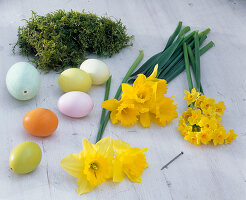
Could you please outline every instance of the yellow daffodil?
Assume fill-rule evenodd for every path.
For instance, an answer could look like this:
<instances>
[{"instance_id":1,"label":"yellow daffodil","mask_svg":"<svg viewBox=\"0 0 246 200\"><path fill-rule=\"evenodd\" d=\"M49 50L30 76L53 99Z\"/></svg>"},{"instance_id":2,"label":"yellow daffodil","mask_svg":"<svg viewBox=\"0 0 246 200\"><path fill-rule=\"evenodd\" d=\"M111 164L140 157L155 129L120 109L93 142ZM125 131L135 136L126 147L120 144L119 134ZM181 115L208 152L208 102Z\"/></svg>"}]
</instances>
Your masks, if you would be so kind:
<instances>
[{"instance_id":1,"label":"yellow daffodil","mask_svg":"<svg viewBox=\"0 0 246 200\"><path fill-rule=\"evenodd\" d=\"M158 70L158 65L156 65L151 75L146 78L146 76L140 73L135 81L134 80L133 87L125 83L122 83L122 95L120 100L113 99L105 101L101 104L101 107L111 111L110 117L113 124L120 122L122 126L129 126L134 125L138 120L140 123L143 127L149 127L152 122L156 123L161 126L164 126L178 116L176 109L177 109L177 106L173 104L174 100L169 97L165 97L164 95L167 91L167 83L165 80L156 78Z\"/></svg>"},{"instance_id":2,"label":"yellow daffodil","mask_svg":"<svg viewBox=\"0 0 246 200\"><path fill-rule=\"evenodd\" d=\"M207 96L201 95L200 95L195 102L195 107L197 108L201 108L201 105L204 101L206 97Z\"/></svg>"},{"instance_id":3,"label":"yellow daffodil","mask_svg":"<svg viewBox=\"0 0 246 200\"><path fill-rule=\"evenodd\" d=\"M82 194L90 192L98 185L104 182L108 179L112 177L112 161L114 157L114 152L112 142L112 138L106 137L98 142L97 144L91 144L85 137L83 140L83 150L79 153L72 154L66 157L61 161L61 165L64 170L71 175L77 178L77 182L78 186L77 190L78 194Z\"/></svg>"},{"instance_id":4,"label":"yellow daffodil","mask_svg":"<svg viewBox=\"0 0 246 200\"><path fill-rule=\"evenodd\" d=\"M178 129L179 131L183 131L187 125L186 126L186 122L184 118L182 116L179 121Z\"/></svg>"},{"instance_id":5,"label":"yellow daffodil","mask_svg":"<svg viewBox=\"0 0 246 200\"><path fill-rule=\"evenodd\" d=\"M130 126L136 123L138 119L137 117L139 114L138 106L135 103L134 105L134 101L130 100L123 101L119 101L115 99L109 99L111 100L104 101L101 105L101 107L109 110L110 111L111 111L110 117L113 124L115 124L119 122L120 121L122 126Z\"/></svg>"},{"instance_id":6,"label":"yellow daffodil","mask_svg":"<svg viewBox=\"0 0 246 200\"><path fill-rule=\"evenodd\" d=\"M216 147L217 144L223 144L225 139L226 139L226 130L222 127L219 128L214 130L213 135L212 133L213 143Z\"/></svg>"},{"instance_id":7,"label":"yellow daffodil","mask_svg":"<svg viewBox=\"0 0 246 200\"><path fill-rule=\"evenodd\" d=\"M151 121L150 112L146 111L148 112L140 113L139 120L142 126L145 127L150 127L151 123Z\"/></svg>"},{"instance_id":8,"label":"yellow daffodil","mask_svg":"<svg viewBox=\"0 0 246 200\"><path fill-rule=\"evenodd\" d=\"M203 110L203 112L209 111L211 113L215 111L215 101L214 99L205 97L203 101L202 100L200 107L201 105L201 109Z\"/></svg>"},{"instance_id":9,"label":"yellow daffodil","mask_svg":"<svg viewBox=\"0 0 246 200\"><path fill-rule=\"evenodd\" d=\"M200 142L204 144L208 144L211 140L211 129L205 128L203 129L199 132L197 133L197 137Z\"/></svg>"},{"instance_id":10,"label":"yellow daffodil","mask_svg":"<svg viewBox=\"0 0 246 200\"><path fill-rule=\"evenodd\" d=\"M200 95L200 93L195 90L197 89L193 88L190 93L189 91L184 91L185 95L186 94L184 98L184 100L186 100L188 105L189 105L196 101Z\"/></svg>"},{"instance_id":11,"label":"yellow daffodil","mask_svg":"<svg viewBox=\"0 0 246 200\"><path fill-rule=\"evenodd\" d=\"M215 104L215 113L219 116L223 115L225 110L226 110L226 107L223 101L221 101Z\"/></svg>"},{"instance_id":12,"label":"yellow daffodil","mask_svg":"<svg viewBox=\"0 0 246 200\"><path fill-rule=\"evenodd\" d=\"M214 99L205 97L207 96L197 94L196 89L192 89L192 92L185 91L185 100L187 100L187 104L190 105L187 110L183 112L181 117L180 117L178 129L185 140L186 140L197 145L203 144L207 144L211 141L215 146L219 144L229 144L236 138L237 134L231 129L227 134L221 122L222 120L222 116L226 108L223 101L216 103Z\"/></svg>"},{"instance_id":13,"label":"yellow daffodil","mask_svg":"<svg viewBox=\"0 0 246 200\"><path fill-rule=\"evenodd\" d=\"M163 95L167 93L167 87L168 85L166 81L167 80L155 78L157 77L158 69L158 63L154 68L153 72L152 73L149 77L146 78L146 84L147 84L153 88L153 93L152 100L154 101L158 98L163 96ZM139 83L136 78L137 83L135 83L139 85ZM133 85L135 85L134 83ZM140 76L141 78L141 75Z\"/></svg>"},{"instance_id":14,"label":"yellow daffodil","mask_svg":"<svg viewBox=\"0 0 246 200\"><path fill-rule=\"evenodd\" d=\"M186 123L184 119L185 118L181 118L179 122L179 126L178 129L181 133L182 136L184 136L188 134L192 131L192 126L186 124Z\"/></svg>"},{"instance_id":15,"label":"yellow daffodil","mask_svg":"<svg viewBox=\"0 0 246 200\"><path fill-rule=\"evenodd\" d=\"M136 182L140 183L141 181L141 176L145 168L148 167L144 153L149 148L145 148L141 149L137 147L132 147L128 144L120 140L116 139L113 140L113 145L116 152L116 156L113 162L113 181L116 182L121 182L124 178L125 174L132 182Z\"/></svg>"},{"instance_id":16,"label":"yellow daffodil","mask_svg":"<svg viewBox=\"0 0 246 200\"><path fill-rule=\"evenodd\" d=\"M186 122L188 121L189 117L193 116L192 115L192 110L194 110L190 107L188 107L187 110L182 113L182 116Z\"/></svg>"},{"instance_id":17,"label":"yellow daffodil","mask_svg":"<svg viewBox=\"0 0 246 200\"><path fill-rule=\"evenodd\" d=\"M201 115L201 110L199 109L195 110L193 110L191 111L191 115L188 119L188 120L191 125L198 124L200 121L202 114Z\"/></svg>"},{"instance_id":18,"label":"yellow daffodil","mask_svg":"<svg viewBox=\"0 0 246 200\"><path fill-rule=\"evenodd\" d=\"M137 122L139 113L138 107L133 103L135 102L129 101L123 101L119 106L117 109L117 113L115 114L115 118L121 122L121 125L125 126L129 126L133 125Z\"/></svg>"},{"instance_id":19,"label":"yellow daffodil","mask_svg":"<svg viewBox=\"0 0 246 200\"><path fill-rule=\"evenodd\" d=\"M122 100L130 99L131 100L135 100L137 104L138 103L143 104L151 101L153 91L151 87L150 86L146 84L141 87L137 87L131 86L127 84L123 83L122 86L122 92L123 92L122 96Z\"/></svg>"},{"instance_id":20,"label":"yellow daffodil","mask_svg":"<svg viewBox=\"0 0 246 200\"><path fill-rule=\"evenodd\" d=\"M231 144L232 141L238 136L234 131L233 129L230 129L227 134L225 141L225 144Z\"/></svg>"},{"instance_id":21,"label":"yellow daffodil","mask_svg":"<svg viewBox=\"0 0 246 200\"><path fill-rule=\"evenodd\" d=\"M152 120L153 122L158 124L162 126L164 126L178 116L178 114L176 110L177 108L177 106L173 104L173 102L174 100L168 97L164 97L164 96L162 97L157 99L157 100L155 103L155 108L152 108L151 111L153 115L151 116L155 116L156 119Z\"/></svg>"},{"instance_id":22,"label":"yellow daffodil","mask_svg":"<svg viewBox=\"0 0 246 200\"><path fill-rule=\"evenodd\" d=\"M212 129L212 130L216 128L217 126L217 122L216 118L212 117L212 118L205 117L207 116L202 116L201 119L198 124L200 126L207 129Z\"/></svg>"},{"instance_id":23,"label":"yellow daffodil","mask_svg":"<svg viewBox=\"0 0 246 200\"><path fill-rule=\"evenodd\" d=\"M184 139L190 142L191 143L195 144L196 145L200 145L200 141L197 137L197 133L195 132L189 132L189 134L185 135Z\"/></svg>"},{"instance_id":24,"label":"yellow daffodil","mask_svg":"<svg viewBox=\"0 0 246 200\"><path fill-rule=\"evenodd\" d=\"M68 173L73 176L77 178L77 182L78 186L77 191L79 195L90 192L97 186L109 179L113 179L114 182L121 182L125 175L133 182L141 182L141 176L144 170L148 165L145 156L144 152L148 150L145 148L141 149L137 147L132 147L128 144L122 141L117 139L113 139L110 137L106 137L95 144L91 144L85 137L83 140L83 150L79 153L75 153L68 156L63 159L60 164L63 169Z\"/></svg>"}]
</instances>

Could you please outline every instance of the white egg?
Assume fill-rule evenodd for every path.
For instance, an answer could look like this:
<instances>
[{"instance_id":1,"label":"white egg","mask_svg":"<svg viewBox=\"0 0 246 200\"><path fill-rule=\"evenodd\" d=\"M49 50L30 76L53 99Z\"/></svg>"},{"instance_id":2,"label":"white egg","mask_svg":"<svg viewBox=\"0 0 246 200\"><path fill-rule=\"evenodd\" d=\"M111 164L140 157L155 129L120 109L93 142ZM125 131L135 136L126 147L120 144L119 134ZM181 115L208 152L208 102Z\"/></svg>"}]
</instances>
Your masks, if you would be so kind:
<instances>
[{"instance_id":1,"label":"white egg","mask_svg":"<svg viewBox=\"0 0 246 200\"><path fill-rule=\"evenodd\" d=\"M96 59L87 59L81 64L80 69L84 70L85 71L91 76L92 80L92 84L95 85L100 85L106 82L108 79L110 75L110 73L108 67L103 61Z\"/></svg>"}]
</instances>

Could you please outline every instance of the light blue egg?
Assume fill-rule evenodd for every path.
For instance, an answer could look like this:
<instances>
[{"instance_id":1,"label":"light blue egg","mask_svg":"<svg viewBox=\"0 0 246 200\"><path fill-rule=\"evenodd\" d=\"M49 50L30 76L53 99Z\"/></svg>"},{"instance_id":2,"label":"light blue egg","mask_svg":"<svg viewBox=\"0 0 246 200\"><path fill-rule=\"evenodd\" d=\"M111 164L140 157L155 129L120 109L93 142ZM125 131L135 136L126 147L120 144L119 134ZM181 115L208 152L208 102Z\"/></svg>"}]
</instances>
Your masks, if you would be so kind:
<instances>
[{"instance_id":1,"label":"light blue egg","mask_svg":"<svg viewBox=\"0 0 246 200\"><path fill-rule=\"evenodd\" d=\"M24 62L18 62L11 67L7 73L6 80L6 82L7 88L10 94L15 98L19 100L28 100L33 98L38 92L40 85L40 75L37 69L32 65L28 63Z\"/></svg>"}]
</instances>

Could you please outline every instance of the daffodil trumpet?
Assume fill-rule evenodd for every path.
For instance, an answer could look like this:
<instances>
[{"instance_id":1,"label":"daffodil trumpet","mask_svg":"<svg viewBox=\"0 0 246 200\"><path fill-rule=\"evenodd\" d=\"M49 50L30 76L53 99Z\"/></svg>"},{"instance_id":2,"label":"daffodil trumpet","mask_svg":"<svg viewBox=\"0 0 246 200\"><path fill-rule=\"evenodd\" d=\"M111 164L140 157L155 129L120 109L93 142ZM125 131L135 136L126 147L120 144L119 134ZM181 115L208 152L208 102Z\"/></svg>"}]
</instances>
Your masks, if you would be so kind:
<instances>
[{"instance_id":1,"label":"daffodil trumpet","mask_svg":"<svg viewBox=\"0 0 246 200\"><path fill-rule=\"evenodd\" d=\"M237 136L233 129L229 129L228 133L221 123L223 114L226 109L226 107L223 101L216 103L214 99L207 97L201 93L202 89L200 81L200 59L197 44L198 39L195 33L194 40L195 38L195 58L192 52L188 50L188 54L186 44L183 45L184 51L184 56L186 67L186 72L187 76L188 84L190 91L184 91L185 94L184 99L187 102L188 106L187 110L183 112L181 117L180 117L178 130L180 131L182 136L184 136L184 139L196 145L213 143L215 146L219 144L230 144ZM190 58L197 88L197 89L193 87L192 79L190 73L189 58Z\"/></svg>"},{"instance_id":2,"label":"daffodil trumpet","mask_svg":"<svg viewBox=\"0 0 246 200\"><path fill-rule=\"evenodd\" d=\"M113 180L113 182L121 182L126 175L130 181L141 183L141 176L144 170L148 165L145 156L144 152L148 150L145 148L141 149L137 147L132 147L127 143L117 139L113 139L110 137L106 137L101 140L95 144L90 143L85 137L83 140L83 150L79 153L75 153L68 156L62 159L61 163L61 167L68 173L73 176L77 178L77 185L78 183L77 193L81 195L90 192L98 185L109 180Z\"/></svg>"}]
</instances>

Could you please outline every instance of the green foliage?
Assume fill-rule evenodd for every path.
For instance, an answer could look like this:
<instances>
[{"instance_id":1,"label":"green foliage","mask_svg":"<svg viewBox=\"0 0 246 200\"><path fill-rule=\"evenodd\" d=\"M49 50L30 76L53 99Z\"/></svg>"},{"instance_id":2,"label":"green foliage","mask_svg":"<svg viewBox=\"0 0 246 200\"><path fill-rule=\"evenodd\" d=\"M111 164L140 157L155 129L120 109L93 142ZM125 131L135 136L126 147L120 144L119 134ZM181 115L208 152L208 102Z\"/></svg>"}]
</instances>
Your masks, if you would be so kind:
<instances>
[{"instance_id":1,"label":"green foliage","mask_svg":"<svg viewBox=\"0 0 246 200\"><path fill-rule=\"evenodd\" d=\"M19 45L20 49L19 54L29 57L27 58L36 64L37 68L46 71L54 70L55 71L60 71L66 67L70 66L71 67L78 66L82 61L86 59L86 53L92 53L102 57L110 57L121 50L123 48L127 46L132 45L131 41L134 36L128 36L126 32L126 28L120 20L113 20L109 17L98 17L97 15L90 13L72 11L66 12L62 10L59 10L53 13L49 13L44 16L40 16L33 12L30 19L26 20L27 24L23 27L19 27L18 32L18 40L14 48Z\"/></svg>"},{"instance_id":2,"label":"green foliage","mask_svg":"<svg viewBox=\"0 0 246 200\"><path fill-rule=\"evenodd\" d=\"M210 30L209 28L199 33L197 31L193 31L189 33L191 27L187 26L182 29L182 22L179 22L174 32L169 38L164 50L154 55L150 58L137 70L133 73L127 83L133 83L136 78L138 74L143 74L148 77L152 72L156 64L158 64L158 69L157 78L164 79L169 82L179 75L183 71L185 70L185 63L183 45L185 42L188 50L189 56L193 56L195 58L189 58L193 60L191 60L192 69L195 74L197 82L195 83L200 87L199 91L203 92L202 91L202 87L200 81L200 56L213 47L214 43L212 41L203 47L201 47L204 41L205 41ZM195 57L193 54L195 51Z\"/></svg>"}]
</instances>

